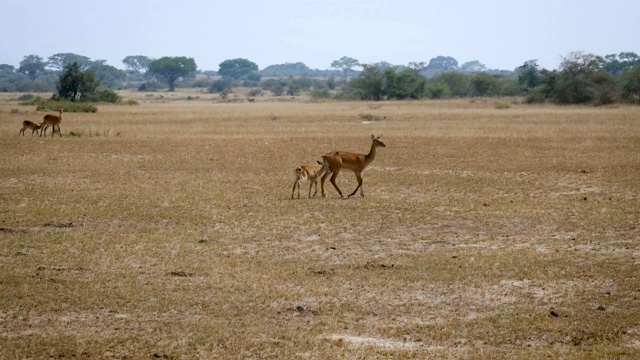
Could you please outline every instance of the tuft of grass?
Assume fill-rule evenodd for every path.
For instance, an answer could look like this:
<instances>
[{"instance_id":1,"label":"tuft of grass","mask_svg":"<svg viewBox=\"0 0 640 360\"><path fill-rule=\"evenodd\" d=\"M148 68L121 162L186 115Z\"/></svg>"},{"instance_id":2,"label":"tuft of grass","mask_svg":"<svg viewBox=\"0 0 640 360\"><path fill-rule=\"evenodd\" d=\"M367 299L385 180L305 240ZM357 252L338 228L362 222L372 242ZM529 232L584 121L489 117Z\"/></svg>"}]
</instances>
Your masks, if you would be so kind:
<instances>
[{"instance_id":1,"label":"tuft of grass","mask_svg":"<svg viewBox=\"0 0 640 360\"><path fill-rule=\"evenodd\" d=\"M494 105L495 108L501 110L505 109L509 109L510 108L510 104L505 102L496 102Z\"/></svg>"},{"instance_id":2,"label":"tuft of grass","mask_svg":"<svg viewBox=\"0 0 640 360\"><path fill-rule=\"evenodd\" d=\"M358 114L359 118L365 121L378 121L382 119L378 116L374 115L370 113L362 113Z\"/></svg>"}]
</instances>

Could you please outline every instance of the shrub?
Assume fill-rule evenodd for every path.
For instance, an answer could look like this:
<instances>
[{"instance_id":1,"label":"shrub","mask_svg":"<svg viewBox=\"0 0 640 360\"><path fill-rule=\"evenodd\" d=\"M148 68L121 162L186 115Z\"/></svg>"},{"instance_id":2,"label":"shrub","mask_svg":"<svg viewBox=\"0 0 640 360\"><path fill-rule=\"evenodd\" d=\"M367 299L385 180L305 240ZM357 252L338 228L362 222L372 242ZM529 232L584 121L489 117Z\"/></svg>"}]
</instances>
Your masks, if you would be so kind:
<instances>
[{"instance_id":1,"label":"shrub","mask_svg":"<svg viewBox=\"0 0 640 360\"><path fill-rule=\"evenodd\" d=\"M20 105L31 106L35 105L37 111L48 111L60 109L64 109L65 112L89 112L93 113L97 112L97 107L90 103L73 102L65 100L58 100L56 94L50 99L44 99L38 96L37 96L30 100L25 101L20 103Z\"/></svg>"},{"instance_id":2,"label":"shrub","mask_svg":"<svg viewBox=\"0 0 640 360\"><path fill-rule=\"evenodd\" d=\"M220 93L229 92L232 90L233 84L233 80L228 78L223 78L225 79L221 79L213 81L208 89L209 93Z\"/></svg>"},{"instance_id":3,"label":"shrub","mask_svg":"<svg viewBox=\"0 0 640 360\"><path fill-rule=\"evenodd\" d=\"M370 113L362 113L358 115L362 120L367 121L376 121L380 120L380 118Z\"/></svg>"},{"instance_id":4,"label":"shrub","mask_svg":"<svg viewBox=\"0 0 640 360\"><path fill-rule=\"evenodd\" d=\"M331 98L331 94L328 90L324 89L325 90L312 90L310 93L310 97L314 99L329 99Z\"/></svg>"},{"instance_id":5,"label":"shrub","mask_svg":"<svg viewBox=\"0 0 640 360\"><path fill-rule=\"evenodd\" d=\"M92 101L108 103L117 103L121 102L122 98L114 91L108 89L104 89L96 92L92 99L91 98Z\"/></svg>"},{"instance_id":6,"label":"shrub","mask_svg":"<svg viewBox=\"0 0 640 360\"><path fill-rule=\"evenodd\" d=\"M253 97L257 96L261 96L262 94L262 90L258 88L254 88L256 89L252 89L248 92L248 96Z\"/></svg>"}]
</instances>

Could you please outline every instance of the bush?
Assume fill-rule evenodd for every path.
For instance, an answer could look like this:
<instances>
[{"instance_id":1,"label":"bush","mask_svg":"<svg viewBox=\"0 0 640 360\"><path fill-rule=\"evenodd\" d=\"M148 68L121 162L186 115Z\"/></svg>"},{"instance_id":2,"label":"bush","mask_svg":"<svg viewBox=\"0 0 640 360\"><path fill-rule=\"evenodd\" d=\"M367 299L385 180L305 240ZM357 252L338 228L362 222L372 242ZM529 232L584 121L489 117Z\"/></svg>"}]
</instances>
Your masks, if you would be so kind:
<instances>
[{"instance_id":1,"label":"bush","mask_svg":"<svg viewBox=\"0 0 640 360\"><path fill-rule=\"evenodd\" d=\"M113 103L120 103L122 99L116 92L108 89L105 89L97 91L91 100L96 102Z\"/></svg>"},{"instance_id":2,"label":"bush","mask_svg":"<svg viewBox=\"0 0 640 360\"><path fill-rule=\"evenodd\" d=\"M310 97L314 99L329 99L331 98L331 94L328 90L324 89L322 90L312 90L310 93Z\"/></svg>"},{"instance_id":3,"label":"bush","mask_svg":"<svg viewBox=\"0 0 640 360\"><path fill-rule=\"evenodd\" d=\"M540 103L544 103L547 99L547 95L548 91L545 89L545 85L540 85L530 91L529 92L526 97L525 102L529 104Z\"/></svg>"},{"instance_id":4,"label":"bush","mask_svg":"<svg viewBox=\"0 0 640 360\"><path fill-rule=\"evenodd\" d=\"M445 99L451 97L451 91L449 87L446 83L431 83L426 86L425 92L428 98L433 99Z\"/></svg>"},{"instance_id":5,"label":"bush","mask_svg":"<svg viewBox=\"0 0 640 360\"><path fill-rule=\"evenodd\" d=\"M21 102L20 105L31 106L35 105L37 111L48 111L60 109L64 109L65 112L88 112L93 113L97 112L97 107L90 103L85 103L73 102L66 100L59 100L55 94L51 99L43 99L42 97L36 96L29 100Z\"/></svg>"},{"instance_id":6,"label":"bush","mask_svg":"<svg viewBox=\"0 0 640 360\"><path fill-rule=\"evenodd\" d=\"M254 88L256 89L252 89L248 92L248 96L252 97L261 96L262 94L262 90L258 88Z\"/></svg>"},{"instance_id":7,"label":"bush","mask_svg":"<svg viewBox=\"0 0 640 360\"><path fill-rule=\"evenodd\" d=\"M228 78L223 78L225 79L221 79L213 81L208 89L208 92L213 93L220 93L229 92L232 90L233 84L233 80L232 80Z\"/></svg>"}]
</instances>

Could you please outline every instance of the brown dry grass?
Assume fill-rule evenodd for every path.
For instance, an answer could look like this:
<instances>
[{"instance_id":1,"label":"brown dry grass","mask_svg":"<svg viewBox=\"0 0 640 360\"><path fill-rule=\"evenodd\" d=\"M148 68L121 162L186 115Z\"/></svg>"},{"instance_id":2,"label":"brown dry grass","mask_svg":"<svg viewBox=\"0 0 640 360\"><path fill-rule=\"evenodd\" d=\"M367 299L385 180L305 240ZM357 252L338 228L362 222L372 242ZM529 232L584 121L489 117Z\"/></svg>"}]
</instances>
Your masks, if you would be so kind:
<instances>
[{"instance_id":1,"label":"brown dry grass","mask_svg":"<svg viewBox=\"0 0 640 360\"><path fill-rule=\"evenodd\" d=\"M574 359L637 358L640 354L640 201L640 107L605 108L510 105L509 109L497 109L495 101L389 102L375 105L355 102L315 103L299 98L287 101L260 98L254 103L221 103L213 95L199 94L198 100L186 101L187 94L155 95L124 93L127 98L137 97L140 106L100 106L97 114L66 113L61 125L63 138L17 136L23 119L39 120L44 114L17 105L10 93L0 99L0 358L278 358L282 359L381 358L557 358ZM294 166L314 161L330 150L368 151L370 134L382 134L386 145L365 174L364 197L341 200L329 185L327 198L290 200ZM356 187L354 176L346 171L337 179L346 193ZM361 114L371 114L376 121L363 122Z\"/></svg>"}]
</instances>

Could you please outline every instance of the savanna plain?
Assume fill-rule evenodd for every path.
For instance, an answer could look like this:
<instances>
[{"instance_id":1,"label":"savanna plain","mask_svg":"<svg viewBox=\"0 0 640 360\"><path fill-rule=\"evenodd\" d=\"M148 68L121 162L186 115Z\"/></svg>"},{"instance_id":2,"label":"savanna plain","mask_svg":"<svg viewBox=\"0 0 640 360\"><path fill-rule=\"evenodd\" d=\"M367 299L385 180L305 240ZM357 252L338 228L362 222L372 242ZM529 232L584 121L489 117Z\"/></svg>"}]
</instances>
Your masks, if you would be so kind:
<instances>
[{"instance_id":1,"label":"savanna plain","mask_svg":"<svg viewBox=\"0 0 640 360\"><path fill-rule=\"evenodd\" d=\"M137 100L139 105L98 105L98 113L63 113L62 137L18 135L24 119L40 122L45 112L17 104L18 93L0 95L0 359L94 358L109 359L427 359L638 359L640 350L640 106L566 107L521 104L517 99L492 99L396 102L317 102L304 98L257 98L255 102L225 101L206 93L120 93L124 98ZM291 199L295 166L314 163L332 149L368 153L373 133L386 143L364 174L364 195L341 199L327 180L326 196L307 197L308 183L302 183L301 199ZM345 194L356 187L355 174L342 170L337 181Z\"/></svg>"}]
</instances>

